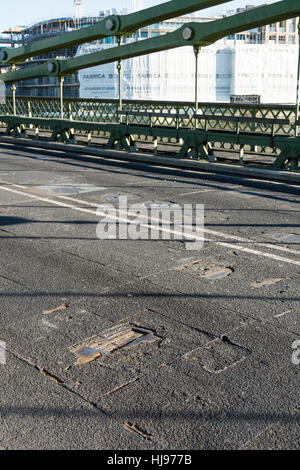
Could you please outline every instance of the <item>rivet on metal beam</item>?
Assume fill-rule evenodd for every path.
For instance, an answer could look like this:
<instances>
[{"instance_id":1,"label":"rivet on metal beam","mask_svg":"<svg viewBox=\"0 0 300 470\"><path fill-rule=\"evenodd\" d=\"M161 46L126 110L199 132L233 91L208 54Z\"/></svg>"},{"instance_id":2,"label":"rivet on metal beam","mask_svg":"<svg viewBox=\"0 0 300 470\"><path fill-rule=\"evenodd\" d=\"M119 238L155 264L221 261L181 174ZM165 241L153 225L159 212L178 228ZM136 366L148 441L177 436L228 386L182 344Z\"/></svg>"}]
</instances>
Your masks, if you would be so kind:
<instances>
[{"instance_id":1,"label":"rivet on metal beam","mask_svg":"<svg viewBox=\"0 0 300 470\"><path fill-rule=\"evenodd\" d=\"M54 63L50 62L48 64L48 72L51 73L55 72L56 67Z\"/></svg>"},{"instance_id":2,"label":"rivet on metal beam","mask_svg":"<svg viewBox=\"0 0 300 470\"><path fill-rule=\"evenodd\" d=\"M112 31L115 27L115 21L111 19L108 19L106 22L105 26L107 31Z\"/></svg>"},{"instance_id":3,"label":"rivet on metal beam","mask_svg":"<svg viewBox=\"0 0 300 470\"><path fill-rule=\"evenodd\" d=\"M0 50L0 59L1 61L5 61L7 59L8 55L6 51L2 50L1 52Z\"/></svg>"},{"instance_id":4,"label":"rivet on metal beam","mask_svg":"<svg viewBox=\"0 0 300 470\"><path fill-rule=\"evenodd\" d=\"M184 29L182 35L183 35L183 39L188 41L192 39L194 35L194 30L192 28L188 27L187 27L185 28Z\"/></svg>"}]
</instances>

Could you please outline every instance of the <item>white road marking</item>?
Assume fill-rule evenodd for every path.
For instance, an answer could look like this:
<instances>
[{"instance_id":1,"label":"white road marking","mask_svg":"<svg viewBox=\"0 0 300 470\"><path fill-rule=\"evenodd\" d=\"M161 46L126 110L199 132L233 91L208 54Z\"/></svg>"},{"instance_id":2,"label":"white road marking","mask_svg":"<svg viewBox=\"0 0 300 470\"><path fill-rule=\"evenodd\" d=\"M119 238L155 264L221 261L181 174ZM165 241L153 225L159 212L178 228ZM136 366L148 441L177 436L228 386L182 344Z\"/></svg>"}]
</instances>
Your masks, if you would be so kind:
<instances>
[{"instance_id":1,"label":"white road marking","mask_svg":"<svg viewBox=\"0 0 300 470\"><path fill-rule=\"evenodd\" d=\"M235 245L225 242L216 242L217 245L227 247L236 250L242 251L244 252L253 254L270 258L278 261L285 262L299 266L300 266L300 261L298 261L286 258L269 253L266 253L261 251Z\"/></svg>"},{"instance_id":2,"label":"white road marking","mask_svg":"<svg viewBox=\"0 0 300 470\"><path fill-rule=\"evenodd\" d=\"M259 242L255 242L252 240L247 238L241 237L218 231L213 231L209 229L205 228L204 230L206 233L231 240L235 240L241 242L241 243L254 244L257 246L259 246L267 248L285 252L291 254L295 254L300 255L300 250L293 250L289 248L271 244ZM64 199L91 207L98 207L97 203L92 203L84 200L67 196L59 195L54 195L56 197Z\"/></svg>"},{"instance_id":3,"label":"white road marking","mask_svg":"<svg viewBox=\"0 0 300 470\"><path fill-rule=\"evenodd\" d=\"M275 314L275 318L278 318L283 316L293 311L291 310L287 310L289 311L286 311L280 314L276 315Z\"/></svg>"},{"instance_id":4,"label":"white road marking","mask_svg":"<svg viewBox=\"0 0 300 470\"><path fill-rule=\"evenodd\" d=\"M10 192L23 195L39 201L45 202L59 206L86 213L96 216L102 216L113 220L114 221L123 222L127 224L133 222L127 218L117 217L110 215L105 212L101 212L98 208L95 212L94 210L77 207L76 206L59 201L53 200L49 198L42 197L28 193L1 186L0 190L4 190ZM139 226L146 228L153 229L157 231L169 233L170 234L182 236L182 232L162 227L155 226L150 224L143 223ZM193 234L184 233L184 237L188 239L194 241L203 241L203 237L197 237Z\"/></svg>"},{"instance_id":5,"label":"white road marking","mask_svg":"<svg viewBox=\"0 0 300 470\"><path fill-rule=\"evenodd\" d=\"M124 218L111 216L104 212L99 211L99 208L97 211L85 208L79 207L56 200L44 197L37 196L30 193L2 186L1 185L0 189L17 194L29 197L33 199L78 211L96 216L98 215L122 222L127 223L133 222L127 218ZM235 245L225 242L216 242L217 245L233 249L260 256L295 265L300 266L300 261L295 260L256 250L237 245ZM241 243L245 242L250 243L248 242L254 243L252 241L244 238L205 229L205 232L217 236L226 238L230 240L235 240ZM175 235L181 235L181 233L174 230L161 227L153 226L150 224L141 224L143 227L157 230ZM195 241L202 241L202 237L198 237L194 235L185 234L185 238ZM273 245L262 244L258 243L259 246L266 246L273 249ZM292 250L285 249L291 254ZM10 185L14 187L18 185ZM294 253L300 254L300 252L296 252Z\"/></svg>"},{"instance_id":6,"label":"white road marking","mask_svg":"<svg viewBox=\"0 0 300 470\"><path fill-rule=\"evenodd\" d=\"M209 192L213 191L217 191L217 189L204 189L200 190L187 193L179 194L179 196L185 196L194 195L196 194Z\"/></svg>"}]
</instances>

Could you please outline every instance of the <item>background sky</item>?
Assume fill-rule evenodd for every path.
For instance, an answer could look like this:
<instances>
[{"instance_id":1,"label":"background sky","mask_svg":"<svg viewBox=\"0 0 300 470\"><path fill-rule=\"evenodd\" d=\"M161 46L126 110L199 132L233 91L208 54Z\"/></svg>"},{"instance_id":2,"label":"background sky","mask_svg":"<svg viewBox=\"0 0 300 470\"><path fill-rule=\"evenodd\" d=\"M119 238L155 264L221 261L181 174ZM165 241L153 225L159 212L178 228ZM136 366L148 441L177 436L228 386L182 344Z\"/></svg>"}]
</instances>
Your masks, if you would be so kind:
<instances>
[{"instance_id":1,"label":"background sky","mask_svg":"<svg viewBox=\"0 0 300 470\"><path fill-rule=\"evenodd\" d=\"M74 11L73 4L73 0L54 0L48 1L42 0L10 0L2 4L0 20L0 30L2 31L7 28L19 25L29 25L41 20L60 17L72 17ZM97 16L99 10L103 10L111 8L127 8L132 4L132 0L83 0L83 12L84 16ZM223 13L230 9L244 6L248 4L259 5L265 3L273 3L278 0L234 0L220 6L205 11L205 13L215 15ZM146 7L165 2L162 0L144 0L144 6Z\"/></svg>"}]
</instances>

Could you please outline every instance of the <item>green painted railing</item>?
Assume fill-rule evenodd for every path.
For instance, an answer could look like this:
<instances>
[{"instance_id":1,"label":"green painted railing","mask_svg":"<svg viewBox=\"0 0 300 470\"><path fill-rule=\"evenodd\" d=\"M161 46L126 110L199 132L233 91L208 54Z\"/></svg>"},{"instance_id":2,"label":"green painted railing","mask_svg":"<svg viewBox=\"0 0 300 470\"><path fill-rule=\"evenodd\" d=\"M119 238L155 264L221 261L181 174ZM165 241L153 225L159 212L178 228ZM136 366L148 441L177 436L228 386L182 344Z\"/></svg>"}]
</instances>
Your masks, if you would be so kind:
<instances>
[{"instance_id":1,"label":"green painted railing","mask_svg":"<svg viewBox=\"0 0 300 470\"><path fill-rule=\"evenodd\" d=\"M18 137L30 136L37 138L41 136L40 131L51 131L50 140L76 144L76 136L83 135L87 136L89 145L93 136L107 137L106 147L124 149L128 151L137 150L137 142L153 142L153 150L156 155L158 143L179 144L178 158L186 158L203 159L212 162L217 161L216 149L239 152L239 163L243 165L245 153L268 154L273 157L271 161L273 168L299 171L300 151L300 137L295 135L295 107L284 105L247 105L216 103L199 103L197 114L193 103L176 102L132 101L125 101L121 111L118 100L67 99L62 103L60 99L19 97L16 101L8 98L4 104L0 105L0 121L6 128L4 133Z\"/></svg>"},{"instance_id":2,"label":"green painted railing","mask_svg":"<svg viewBox=\"0 0 300 470\"><path fill-rule=\"evenodd\" d=\"M208 116L217 117L224 116L224 118L233 117L241 117L252 118L253 122L240 123L240 132L269 133L271 129L254 120L259 119L280 119L289 120L290 125L275 124L273 131L275 135L290 135L294 132L295 114L295 106L266 104L256 105L205 102L199 104L198 114ZM151 119L151 125L172 126L195 128L194 109L194 104L190 102L139 101L125 100L123 104L123 112L160 113L174 114L174 118L168 117L155 117ZM63 108L64 118L82 121L109 123L119 123L121 118L118 114L118 100L96 99L65 99ZM61 116L60 98L46 98L18 97L16 101L16 114L20 116L50 118L57 118ZM212 119L208 121L198 120L197 129L222 130L235 130L237 123ZM128 115L128 124L143 124L150 125L150 116L140 116ZM7 98L5 104L0 105L0 115L13 114L13 102L11 98ZM186 119L178 119L178 115L183 115Z\"/></svg>"}]
</instances>

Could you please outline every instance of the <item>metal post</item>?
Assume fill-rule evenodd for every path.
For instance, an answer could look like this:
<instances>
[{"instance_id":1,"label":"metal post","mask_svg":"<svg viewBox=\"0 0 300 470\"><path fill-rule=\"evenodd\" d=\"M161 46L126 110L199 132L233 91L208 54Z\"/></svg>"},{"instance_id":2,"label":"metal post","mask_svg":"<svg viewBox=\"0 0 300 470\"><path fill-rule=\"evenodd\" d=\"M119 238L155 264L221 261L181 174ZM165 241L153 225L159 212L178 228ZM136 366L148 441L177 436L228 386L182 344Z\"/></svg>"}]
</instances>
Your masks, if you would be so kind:
<instances>
[{"instance_id":1,"label":"metal post","mask_svg":"<svg viewBox=\"0 0 300 470\"><path fill-rule=\"evenodd\" d=\"M198 84L199 64L199 60L200 50L201 50L200 46L194 46L195 62L195 114L198 114L199 109L198 104L199 106L198 97ZM198 122L196 118L195 121L195 128L197 128L198 127L197 122Z\"/></svg>"},{"instance_id":2,"label":"metal post","mask_svg":"<svg viewBox=\"0 0 300 470\"><path fill-rule=\"evenodd\" d=\"M118 111L122 111L123 107L122 94L122 70L123 66L122 59L121 61L119 58L117 67L118 73L118 82L119 100ZM121 46L122 39L120 36L117 38L118 44L118 46ZM122 116L120 114L119 118L119 121L122 122Z\"/></svg>"},{"instance_id":3,"label":"metal post","mask_svg":"<svg viewBox=\"0 0 300 470\"><path fill-rule=\"evenodd\" d=\"M64 117L64 109L63 94L63 90L64 78L62 75L60 78L60 109L61 119L65 118Z\"/></svg>"},{"instance_id":4,"label":"metal post","mask_svg":"<svg viewBox=\"0 0 300 470\"><path fill-rule=\"evenodd\" d=\"M16 113L16 85L14 81L12 84L11 90L12 89L13 108L13 114L15 117ZM16 67L14 63L11 67L11 70L14 71L16 70Z\"/></svg>"},{"instance_id":5,"label":"metal post","mask_svg":"<svg viewBox=\"0 0 300 470\"><path fill-rule=\"evenodd\" d=\"M300 18L299 16L298 31L298 43L299 47L298 60L297 80L296 102L295 119L295 136L297 136L298 131L298 127L296 124L299 118L299 114L300 94Z\"/></svg>"},{"instance_id":6,"label":"metal post","mask_svg":"<svg viewBox=\"0 0 300 470\"><path fill-rule=\"evenodd\" d=\"M11 88L12 88L13 105L13 115L16 116L16 87L15 83L13 83Z\"/></svg>"}]
</instances>

